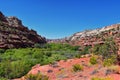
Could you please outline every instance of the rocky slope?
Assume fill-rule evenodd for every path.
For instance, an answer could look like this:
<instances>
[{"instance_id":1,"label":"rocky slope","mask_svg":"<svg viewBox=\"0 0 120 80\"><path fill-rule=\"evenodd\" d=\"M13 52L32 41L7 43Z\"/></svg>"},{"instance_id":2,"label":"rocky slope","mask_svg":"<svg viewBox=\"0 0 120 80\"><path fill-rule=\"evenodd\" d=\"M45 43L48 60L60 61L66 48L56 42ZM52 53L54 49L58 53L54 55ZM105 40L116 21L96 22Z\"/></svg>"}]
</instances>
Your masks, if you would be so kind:
<instances>
[{"instance_id":1,"label":"rocky slope","mask_svg":"<svg viewBox=\"0 0 120 80\"><path fill-rule=\"evenodd\" d=\"M33 44L40 43L38 44L45 43L46 43L46 39L45 38L40 36L41 35L38 35L36 31L32 30L30 30L22 24L22 21L15 17L7 17L3 15L4 14L0 12L0 48L15 48L32 47L35 45Z\"/></svg>"},{"instance_id":2,"label":"rocky slope","mask_svg":"<svg viewBox=\"0 0 120 80\"><path fill-rule=\"evenodd\" d=\"M91 30L87 30L82 32L79 32L74 34L70 37L67 39L70 41L79 41L83 39L83 40L86 39L84 40L90 40L87 42L91 41L92 38L93 40L92 41L96 42L95 38L98 39L98 38L102 38L106 36L106 37L109 36L119 37L120 31L119 33L120 29L120 24L115 24L113 25L104 27L100 29ZM89 43L89 45L90 45L90 44ZM88 38L89 38L89 39L88 39Z\"/></svg>"},{"instance_id":3,"label":"rocky slope","mask_svg":"<svg viewBox=\"0 0 120 80\"><path fill-rule=\"evenodd\" d=\"M94 65L90 65L89 60L90 62L90 57L84 57L86 58L81 58L69 59L65 61L66 60L62 60L54 64L44 65L45 66L40 66L40 64L38 64L32 67L32 68L29 72L28 74L32 74L35 75L41 73L48 76L50 78L47 80L93 80L92 78L96 77L99 78L105 78L103 79L94 79L97 80L120 80L120 66L113 66L116 67L117 71L118 72L111 71L112 69L107 68L109 67L104 67L102 64L102 62L98 62L98 64ZM73 66L75 65L78 64L82 66L83 66L83 70L75 72L73 70ZM16 80L26 80L24 75L23 77L18 79L13 79ZM113 67L112 65L111 67Z\"/></svg>"},{"instance_id":4,"label":"rocky slope","mask_svg":"<svg viewBox=\"0 0 120 80\"><path fill-rule=\"evenodd\" d=\"M90 46L93 46L97 44L104 44L105 40L106 39L112 37L113 39L116 43L119 49L118 50L118 54L120 54L120 24L115 24L113 25L104 27L100 29L93 30L80 32L74 34L65 41L69 41L67 42L73 45Z\"/></svg>"},{"instance_id":5,"label":"rocky slope","mask_svg":"<svg viewBox=\"0 0 120 80\"><path fill-rule=\"evenodd\" d=\"M49 40L50 44L52 42L59 43L57 42L64 43L68 43L72 45L85 46L93 46L97 44L104 44L105 40L105 39L109 37L109 38L112 37L113 37L114 41L115 41L119 48L118 52L120 55L120 24L115 24L113 25L104 27L100 29L91 30L87 30L82 32L78 32L69 37L61 39L51 40Z\"/></svg>"}]
</instances>

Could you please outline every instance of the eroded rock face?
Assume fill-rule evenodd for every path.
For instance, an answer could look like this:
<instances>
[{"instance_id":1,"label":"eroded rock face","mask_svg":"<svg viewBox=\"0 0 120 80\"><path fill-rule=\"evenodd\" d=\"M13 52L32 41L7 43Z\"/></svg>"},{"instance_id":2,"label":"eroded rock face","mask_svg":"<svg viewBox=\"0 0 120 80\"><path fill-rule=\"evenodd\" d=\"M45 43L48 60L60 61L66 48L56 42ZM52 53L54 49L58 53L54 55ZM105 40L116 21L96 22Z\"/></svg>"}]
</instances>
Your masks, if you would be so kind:
<instances>
[{"instance_id":1,"label":"eroded rock face","mask_svg":"<svg viewBox=\"0 0 120 80\"><path fill-rule=\"evenodd\" d=\"M88 45L91 46L98 44L104 44L105 39L112 36L116 43L119 44L120 36L120 24L115 24L113 25L104 27L100 29L91 30L87 31L79 32L74 34L70 37L68 39L69 43L73 45L75 45L88 46Z\"/></svg>"},{"instance_id":2,"label":"eroded rock face","mask_svg":"<svg viewBox=\"0 0 120 80\"><path fill-rule=\"evenodd\" d=\"M73 45L82 45L80 46L84 45L88 45L89 44L90 45L99 43L100 44L104 43L104 39L108 37L113 36L115 40L120 40L118 39L120 36L120 24L113 24L115 25L108 26L98 29L92 30L88 30L80 32L78 32L74 34L69 37L64 38L60 39L53 39L55 40L50 39L47 41L52 43L57 42L65 43L63 42L65 42L69 43Z\"/></svg>"},{"instance_id":3,"label":"eroded rock face","mask_svg":"<svg viewBox=\"0 0 120 80\"><path fill-rule=\"evenodd\" d=\"M22 24L22 21L15 17L5 17L0 11L0 48L20 48L27 47L31 47L35 46L33 45L37 43L41 44L46 43L46 39L45 38L40 36L41 35L38 35L36 31L32 30L30 30Z\"/></svg>"},{"instance_id":4,"label":"eroded rock face","mask_svg":"<svg viewBox=\"0 0 120 80\"><path fill-rule=\"evenodd\" d=\"M17 18L13 16L12 17L8 17L6 18L10 26L17 27L25 27L22 25L22 21Z\"/></svg>"}]
</instances>

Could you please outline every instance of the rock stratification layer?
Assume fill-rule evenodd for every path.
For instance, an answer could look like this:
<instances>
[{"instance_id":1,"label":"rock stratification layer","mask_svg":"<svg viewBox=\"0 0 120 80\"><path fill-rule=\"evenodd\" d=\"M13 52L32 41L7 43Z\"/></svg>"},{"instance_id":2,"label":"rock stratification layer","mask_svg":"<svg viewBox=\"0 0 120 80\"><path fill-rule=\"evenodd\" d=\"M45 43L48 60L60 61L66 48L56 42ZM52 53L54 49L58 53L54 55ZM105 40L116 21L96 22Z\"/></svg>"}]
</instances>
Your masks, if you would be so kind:
<instances>
[{"instance_id":1,"label":"rock stratification layer","mask_svg":"<svg viewBox=\"0 0 120 80\"><path fill-rule=\"evenodd\" d=\"M46 39L45 38L40 36L41 35L38 35L36 31L32 30L30 30L22 24L22 21L15 17L5 17L0 11L0 48L20 48L27 47L31 47L35 46L33 45L37 43L39 44L46 43Z\"/></svg>"}]
</instances>

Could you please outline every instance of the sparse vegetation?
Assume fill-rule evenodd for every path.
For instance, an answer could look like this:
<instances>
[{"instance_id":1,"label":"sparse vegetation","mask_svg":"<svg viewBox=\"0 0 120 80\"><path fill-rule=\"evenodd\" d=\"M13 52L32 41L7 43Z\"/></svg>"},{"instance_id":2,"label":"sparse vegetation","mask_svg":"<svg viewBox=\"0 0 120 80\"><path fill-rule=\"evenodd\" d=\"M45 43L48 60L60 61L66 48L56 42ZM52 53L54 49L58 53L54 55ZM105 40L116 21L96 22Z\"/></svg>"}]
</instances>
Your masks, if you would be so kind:
<instances>
[{"instance_id":1,"label":"sparse vegetation","mask_svg":"<svg viewBox=\"0 0 120 80\"><path fill-rule=\"evenodd\" d=\"M109 77L103 78L95 77L90 80L114 80Z\"/></svg>"},{"instance_id":2,"label":"sparse vegetation","mask_svg":"<svg viewBox=\"0 0 120 80\"><path fill-rule=\"evenodd\" d=\"M74 66L73 64L73 70L74 72L81 71L83 70L83 66L79 64L75 64Z\"/></svg>"},{"instance_id":3,"label":"sparse vegetation","mask_svg":"<svg viewBox=\"0 0 120 80\"><path fill-rule=\"evenodd\" d=\"M93 53L97 54L98 55L102 55L104 59L108 58L113 55L117 55L117 50L118 48L114 41L112 37L108 37L110 38L106 38L105 43L101 45L98 44L94 46L96 47L93 48Z\"/></svg>"},{"instance_id":4,"label":"sparse vegetation","mask_svg":"<svg viewBox=\"0 0 120 80\"><path fill-rule=\"evenodd\" d=\"M95 45L95 47L91 50L93 50L93 54L94 53L97 55L102 55L103 61L103 65L106 66L110 66L116 63L117 61L117 50L118 48L113 39L113 37L110 37L105 39L105 43L101 45Z\"/></svg>"},{"instance_id":5,"label":"sparse vegetation","mask_svg":"<svg viewBox=\"0 0 120 80\"><path fill-rule=\"evenodd\" d=\"M46 76L41 74L32 75L34 74L29 74L24 77L25 79L26 80L47 80L50 79Z\"/></svg>"},{"instance_id":6,"label":"sparse vegetation","mask_svg":"<svg viewBox=\"0 0 120 80\"><path fill-rule=\"evenodd\" d=\"M110 66L115 64L117 60L115 59L117 59L115 55L113 55L108 58L104 59L103 65L106 66Z\"/></svg>"},{"instance_id":7,"label":"sparse vegetation","mask_svg":"<svg viewBox=\"0 0 120 80\"><path fill-rule=\"evenodd\" d=\"M90 64L95 65L93 64L97 64L97 58L94 56L93 55L90 59Z\"/></svg>"},{"instance_id":8,"label":"sparse vegetation","mask_svg":"<svg viewBox=\"0 0 120 80\"><path fill-rule=\"evenodd\" d=\"M0 78L0 80L9 80L6 78Z\"/></svg>"},{"instance_id":9,"label":"sparse vegetation","mask_svg":"<svg viewBox=\"0 0 120 80\"><path fill-rule=\"evenodd\" d=\"M82 49L81 53L82 55L89 54L90 54L90 52L91 46L86 46Z\"/></svg>"}]
</instances>

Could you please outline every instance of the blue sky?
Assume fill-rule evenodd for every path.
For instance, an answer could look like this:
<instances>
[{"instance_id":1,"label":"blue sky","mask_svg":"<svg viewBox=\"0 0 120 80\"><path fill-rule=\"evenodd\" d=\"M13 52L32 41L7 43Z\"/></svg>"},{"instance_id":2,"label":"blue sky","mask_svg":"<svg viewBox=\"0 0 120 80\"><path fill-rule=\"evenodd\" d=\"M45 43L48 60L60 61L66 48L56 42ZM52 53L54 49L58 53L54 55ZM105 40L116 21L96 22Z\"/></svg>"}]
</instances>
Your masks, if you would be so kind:
<instances>
[{"instance_id":1,"label":"blue sky","mask_svg":"<svg viewBox=\"0 0 120 80\"><path fill-rule=\"evenodd\" d=\"M28 27L29 29L33 29L37 31L38 33L39 34L46 37L47 38L52 38L52 39L56 38L60 38L72 35L74 33L85 30L99 28L104 26L113 24L118 23L120 23L120 0L0 0L0 11L1 11L7 16L16 16L22 20L24 25Z\"/></svg>"}]
</instances>

